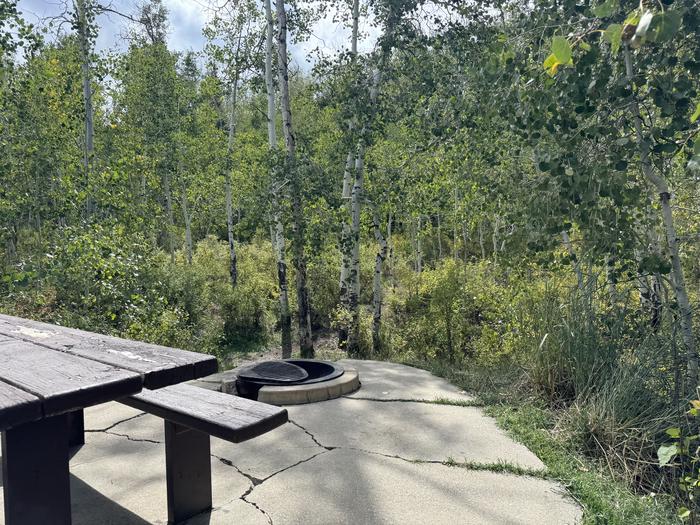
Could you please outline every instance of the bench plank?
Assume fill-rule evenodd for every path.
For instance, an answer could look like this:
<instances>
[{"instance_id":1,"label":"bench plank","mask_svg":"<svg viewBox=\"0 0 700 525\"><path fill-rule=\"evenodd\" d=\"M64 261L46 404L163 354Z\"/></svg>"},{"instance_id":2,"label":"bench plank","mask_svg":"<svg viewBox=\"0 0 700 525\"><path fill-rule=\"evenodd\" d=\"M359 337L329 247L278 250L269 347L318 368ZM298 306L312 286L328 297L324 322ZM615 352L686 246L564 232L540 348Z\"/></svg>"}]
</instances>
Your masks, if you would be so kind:
<instances>
[{"instance_id":1,"label":"bench plank","mask_svg":"<svg viewBox=\"0 0 700 525\"><path fill-rule=\"evenodd\" d=\"M1 381L0 383L0 431L5 430L16 425L36 420L42 418L42 406L41 401L37 397Z\"/></svg>"},{"instance_id":2,"label":"bench plank","mask_svg":"<svg viewBox=\"0 0 700 525\"><path fill-rule=\"evenodd\" d=\"M180 384L156 390L145 390L138 394L119 401L129 406L153 414L162 418L234 443L243 442L265 433L287 422L288 418L286 409L186 384Z\"/></svg>"},{"instance_id":3,"label":"bench plank","mask_svg":"<svg viewBox=\"0 0 700 525\"><path fill-rule=\"evenodd\" d=\"M137 393L142 389L142 378L139 374L73 355L49 349L22 341L12 340L0 342L0 380L28 393L40 398L44 417L79 409Z\"/></svg>"},{"instance_id":4,"label":"bench plank","mask_svg":"<svg viewBox=\"0 0 700 525\"><path fill-rule=\"evenodd\" d=\"M217 358L208 355L141 342L128 340L40 322L0 314L0 337L4 336L37 344L47 348L79 356L117 367L137 372L143 376L144 387L155 389L212 374L218 370Z\"/></svg>"}]
</instances>

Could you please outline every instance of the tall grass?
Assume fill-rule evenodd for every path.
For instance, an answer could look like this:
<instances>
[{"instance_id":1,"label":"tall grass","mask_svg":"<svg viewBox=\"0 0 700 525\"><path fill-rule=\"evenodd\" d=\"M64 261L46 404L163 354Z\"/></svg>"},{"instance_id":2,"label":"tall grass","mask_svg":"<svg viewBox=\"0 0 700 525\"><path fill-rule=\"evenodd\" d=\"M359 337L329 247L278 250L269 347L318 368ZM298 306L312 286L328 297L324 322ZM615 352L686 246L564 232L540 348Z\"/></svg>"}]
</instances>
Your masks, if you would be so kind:
<instances>
[{"instance_id":1,"label":"tall grass","mask_svg":"<svg viewBox=\"0 0 700 525\"><path fill-rule=\"evenodd\" d=\"M625 300L611 304L607 295L588 285L581 290L576 289L562 297L553 289L537 301L523 305L535 313L538 326L532 333L537 335L524 359L530 386L552 406L560 410L559 430L567 433L585 454L600 459L613 476L622 478L638 489L653 492L673 490L674 486L667 472L658 467L656 452L667 428L677 423L679 413L673 318L669 316L657 332L650 328L634 294L629 294Z\"/></svg>"}]
</instances>

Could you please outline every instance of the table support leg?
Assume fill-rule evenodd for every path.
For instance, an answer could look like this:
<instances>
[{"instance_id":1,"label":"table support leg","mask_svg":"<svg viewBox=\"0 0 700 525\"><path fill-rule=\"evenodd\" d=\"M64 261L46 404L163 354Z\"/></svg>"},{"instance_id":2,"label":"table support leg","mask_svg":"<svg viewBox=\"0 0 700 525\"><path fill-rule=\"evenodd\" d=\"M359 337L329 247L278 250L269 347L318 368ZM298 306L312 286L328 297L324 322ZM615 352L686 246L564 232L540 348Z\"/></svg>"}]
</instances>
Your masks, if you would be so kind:
<instances>
[{"instance_id":1,"label":"table support leg","mask_svg":"<svg viewBox=\"0 0 700 525\"><path fill-rule=\"evenodd\" d=\"M166 467L168 514L168 524L175 524L206 511L212 509L212 487L211 472L210 439L209 435L166 420L164 423L165 427Z\"/></svg>"},{"instance_id":2,"label":"table support leg","mask_svg":"<svg viewBox=\"0 0 700 525\"><path fill-rule=\"evenodd\" d=\"M71 515L68 437L68 418L66 414L47 418L6 430L2 436L3 460L2 464L4 499L5 525L71 525Z\"/></svg>"},{"instance_id":3,"label":"table support leg","mask_svg":"<svg viewBox=\"0 0 700 525\"><path fill-rule=\"evenodd\" d=\"M80 446L85 444L84 423L84 410L77 410L68 414L69 436L69 447L73 447Z\"/></svg>"}]
</instances>

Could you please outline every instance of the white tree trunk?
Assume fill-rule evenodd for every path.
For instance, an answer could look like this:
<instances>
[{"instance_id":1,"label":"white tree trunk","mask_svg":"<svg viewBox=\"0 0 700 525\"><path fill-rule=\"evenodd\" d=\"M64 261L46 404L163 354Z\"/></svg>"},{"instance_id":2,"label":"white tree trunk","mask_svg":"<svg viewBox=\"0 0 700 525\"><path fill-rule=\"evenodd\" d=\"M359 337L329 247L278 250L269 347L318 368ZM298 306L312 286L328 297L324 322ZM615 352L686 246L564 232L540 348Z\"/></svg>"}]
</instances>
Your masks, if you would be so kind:
<instances>
[{"instance_id":1,"label":"white tree trunk","mask_svg":"<svg viewBox=\"0 0 700 525\"><path fill-rule=\"evenodd\" d=\"M189 212L187 187L183 179L182 188L182 194L181 199L182 203L181 207L185 226L185 238L186 256L188 264L192 265L193 248L193 244L191 228L191 217Z\"/></svg>"},{"instance_id":2,"label":"white tree trunk","mask_svg":"<svg viewBox=\"0 0 700 525\"><path fill-rule=\"evenodd\" d=\"M379 219L375 210L373 213L373 225L374 233L378 246L378 250L375 259L375 264L373 282L373 300L372 298L373 310L372 339L373 352L376 356L381 353L381 331L382 309L383 292L382 283L382 273L384 263L387 257L388 249L388 244L381 232Z\"/></svg>"},{"instance_id":3,"label":"white tree trunk","mask_svg":"<svg viewBox=\"0 0 700 525\"><path fill-rule=\"evenodd\" d=\"M347 155L344 169L342 195L344 202L345 216L342 221L340 240L341 263L339 285L339 293L340 305L354 317L354 311L351 298L353 287L352 273L354 248L353 231L353 223L355 200L354 201L355 184L354 180L356 160L355 152L351 147ZM357 52L359 28L359 0L353 0L351 13L352 19L351 44L351 54L353 63L357 56ZM348 327L341 325L338 331L338 343L340 348L351 352L356 351L356 347L349 349L349 343L355 345L356 341L348 342L349 333L354 331L353 323ZM352 119L348 122L348 134L353 135L354 123Z\"/></svg>"},{"instance_id":4,"label":"white tree trunk","mask_svg":"<svg viewBox=\"0 0 700 525\"><path fill-rule=\"evenodd\" d=\"M174 244L174 215L172 201L171 178L170 173L167 168L163 176L163 184L166 204L167 226L167 241L171 262L174 262L175 245Z\"/></svg>"},{"instance_id":5,"label":"white tree trunk","mask_svg":"<svg viewBox=\"0 0 700 525\"><path fill-rule=\"evenodd\" d=\"M84 174L87 194L86 207L86 211L89 216L92 212L93 204L89 187L91 170L94 156L94 115L92 97L90 58L90 47L88 31L88 25L85 0L75 0L74 6L77 17L77 22L79 42L81 53L81 66L82 76L85 130L84 167Z\"/></svg>"},{"instance_id":6,"label":"white tree trunk","mask_svg":"<svg viewBox=\"0 0 700 525\"><path fill-rule=\"evenodd\" d=\"M437 215L437 225L438 247L438 259L441 260L443 256L442 234L441 225L441 218L439 212Z\"/></svg>"},{"instance_id":7,"label":"white tree trunk","mask_svg":"<svg viewBox=\"0 0 700 525\"><path fill-rule=\"evenodd\" d=\"M360 224L364 184L364 146L361 141L355 161L355 179L352 191L351 201L352 217L352 228L350 233L351 249L350 269L347 278L349 286L348 297L348 305L351 316L351 324L349 328L347 346L348 353L355 355L359 353L360 317L359 305L360 291Z\"/></svg>"},{"instance_id":8,"label":"white tree trunk","mask_svg":"<svg viewBox=\"0 0 700 525\"><path fill-rule=\"evenodd\" d=\"M416 230L415 235L415 268L417 273L422 273L423 265L422 237L422 217L420 214L418 217Z\"/></svg>"},{"instance_id":9,"label":"white tree trunk","mask_svg":"<svg viewBox=\"0 0 700 525\"><path fill-rule=\"evenodd\" d=\"M481 255L481 259L484 260L486 259L486 254L484 237L483 224L481 221L478 226L479 240Z\"/></svg>"},{"instance_id":10,"label":"white tree trunk","mask_svg":"<svg viewBox=\"0 0 700 525\"><path fill-rule=\"evenodd\" d=\"M341 260L340 281L339 285L340 293L340 302L343 307L349 310L349 295L351 286L349 279L350 271L352 264L352 224L347 220L343 220L342 225L340 241ZM352 190L354 185L353 178L353 173L355 162L355 155L353 151L350 151L347 156L345 166L343 180L343 194L344 206L346 213L346 217L352 220ZM347 342L347 328L343 326L339 331L339 346L345 349Z\"/></svg>"},{"instance_id":11,"label":"white tree trunk","mask_svg":"<svg viewBox=\"0 0 700 525\"><path fill-rule=\"evenodd\" d=\"M239 70L237 69L235 73L232 89L228 119L228 135L225 168L225 198L227 225L227 236L229 251L229 270L230 280L233 287L237 285L238 278L237 257L235 242L234 227L235 223L234 218L232 187L232 171L233 167L232 158L236 127L235 113L237 108L237 103ZM240 46L240 37L239 39L239 48Z\"/></svg>"},{"instance_id":12,"label":"white tree trunk","mask_svg":"<svg viewBox=\"0 0 700 525\"><path fill-rule=\"evenodd\" d=\"M290 172L294 242L294 261L296 273L296 279L300 349L302 357L313 357L314 353L311 326L311 318L310 305L307 283L307 273L304 244L304 224L301 181L296 164L296 147L292 124L292 116L289 89L287 39L287 14L282 0L277 0L276 7L278 26L278 80L279 84L283 131L287 153L287 165Z\"/></svg>"},{"instance_id":13,"label":"white tree trunk","mask_svg":"<svg viewBox=\"0 0 700 525\"><path fill-rule=\"evenodd\" d=\"M633 118L637 144L643 176L656 188L659 195L664 226L671 259L671 272L672 282L679 311L681 332L686 351L686 395L692 395L698 385L699 361L693 329L693 314L688 295L680 257L679 246L670 200L671 196L667 181L660 175L655 173L649 155L649 143L645 138L643 133L641 113L636 98L633 97L630 106ZM634 74L631 55L628 45L624 45L624 54L626 74L629 87L633 88Z\"/></svg>"},{"instance_id":14,"label":"white tree trunk","mask_svg":"<svg viewBox=\"0 0 700 525\"><path fill-rule=\"evenodd\" d=\"M282 357L286 359L291 357L292 351L291 317L289 305L286 253L286 243L284 233L284 227L277 183L276 170L273 169L270 194L271 200L271 236L277 264L277 274L279 291L280 321ZM274 79L272 63L273 53L274 19L271 8L271 0L265 0L264 4L266 19L266 31L265 80L267 99L267 115L268 145L271 152L277 152L276 116Z\"/></svg>"}]
</instances>

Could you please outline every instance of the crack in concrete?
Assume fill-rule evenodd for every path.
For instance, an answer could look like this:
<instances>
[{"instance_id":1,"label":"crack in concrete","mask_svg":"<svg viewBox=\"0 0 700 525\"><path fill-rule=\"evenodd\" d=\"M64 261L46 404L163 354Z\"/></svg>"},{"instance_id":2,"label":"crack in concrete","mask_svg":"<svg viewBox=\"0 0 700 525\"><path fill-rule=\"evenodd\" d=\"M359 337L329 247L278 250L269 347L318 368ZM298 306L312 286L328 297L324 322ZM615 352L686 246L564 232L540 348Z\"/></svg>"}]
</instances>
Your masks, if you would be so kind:
<instances>
[{"instance_id":1,"label":"crack in concrete","mask_svg":"<svg viewBox=\"0 0 700 525\"><path fill-rule=\"evenodd\" d=\"M353 397L349 396L340 396L344 399L389 403L413 403L439 405L448 406L471 407L485 407L486 405L480 401L472 400L454 400L442 398L434 399L436 400L423 399L381 398Z\"/></svg>"},{"instance_id":2,"label":"crack in concrete","mask_svg":"<svg viewBox=\"0 0 700 525\"><path fill-rule=\"evenodd\" d=\"M288 419L288 422L300 429L308 435L316 445L325 449L329 451L333 450L338 447L332 447L326 446L320 443L312 433L301 425L291 419Z\"/></svg>"},{"instance_id":3,"label":"crack in concrete","mask_svg":"<svg viewBox=\"0 0 700 525\"><path fill-rule=\"evenodd\" d=\"M398 455L394 455L353 447L336 447L342 450L350 450L380 456L392 459L397 459L414 464L436 464L449 467L462 468L466 470L481 471L489 471L497 473L507 473L519 476L523 476L534 477L540 479L553 479L545 470L523 467L510 463L506 462L484 463L472 461L457 462L449 458L443 461L439 460L414 459L406 458Z\"/></svg>"},{"instance_id":4,"label":"crack in concrete","mask_svg":"<svg viewBox=\"0 0 700 525\"><path fill-rule=\"evenodd\" d=\"M259 505L254 502L247 500L246 498L252 491L256 487L252 486L248 491L242 495L239 499L247 504L251 505L264 515L270 525L274 525L271 517L264 509L262 509Z\"/></svg>"},{"instance_id":5,"label":"crack in concrete","mask_svg":"<svg viewBox=\"0 0 700 525\"><path fill-rule=\"evenodd\" d=\"M296 426L306 433L317 445L323 448L327 451L337 450L348 450L381 456L391 459L396 459L415 464L436 464L451 467L463 468L468 470L481 471L489 471L499 473L508 473L519 476L527 476L542 479L552 479L545 470L523 467L507 462L485 463L470 461L458 462L451 459L441 460L412 459L399 456L355 447L329 446L324 445L307 429L293 420L289 419L290 423ZM323 453L322 452L308 459L284 469L270 476L263 481L281 472L313 458Z\"/></svg>"},{"instance_id":6,"label":"crack in concrete","mask_svg":"<svg viewBox=\"0 0 700 525\"><path fill-rule=\"evenodd\" d=\"M144 438L133 438L127 434L123 434L109 431L103 431L103 433L114 436L126 438L128 440L134 442L143 442L155 444L163 444L163 442L157 440L153 440Z\"/></svg>"},{"instance_id":7,"label":"crack in concrete","mask_svg":"<svg viewBox=\"0 0 700 525\"><path fill-rule=\"evenodd\" d=\"M97 429L85 429L84 432L106 432L121 424L141 417L147 414L143 412L125 419L119 421L105 428Z\"/></svg>"},{"instance_id":8,"label":"crack in concrete","mask_svg":"<svg viewBox=\"0 0 700 525\"><path fill-rule=\"evenodd\" d=\"M237 472L248 479L253 487L258 485L264 481L249 474L243 471L230 460L223 457L218 456L214 454L210 454L213 458L217 459L224 464L235 469Z\"/></svg>"}]
</instances>

